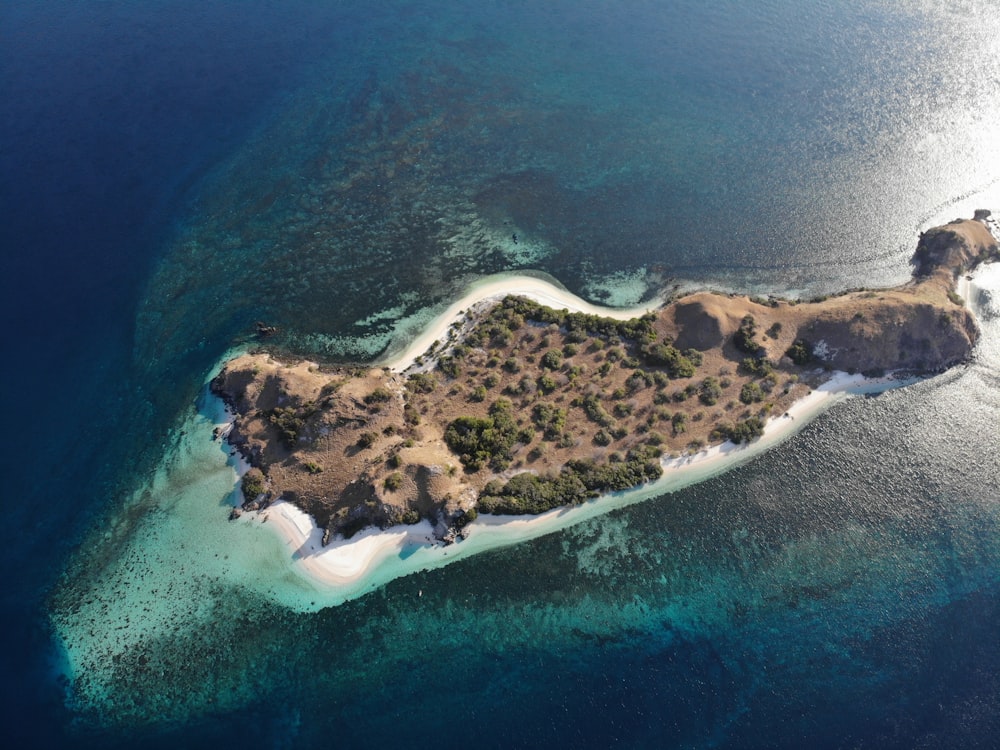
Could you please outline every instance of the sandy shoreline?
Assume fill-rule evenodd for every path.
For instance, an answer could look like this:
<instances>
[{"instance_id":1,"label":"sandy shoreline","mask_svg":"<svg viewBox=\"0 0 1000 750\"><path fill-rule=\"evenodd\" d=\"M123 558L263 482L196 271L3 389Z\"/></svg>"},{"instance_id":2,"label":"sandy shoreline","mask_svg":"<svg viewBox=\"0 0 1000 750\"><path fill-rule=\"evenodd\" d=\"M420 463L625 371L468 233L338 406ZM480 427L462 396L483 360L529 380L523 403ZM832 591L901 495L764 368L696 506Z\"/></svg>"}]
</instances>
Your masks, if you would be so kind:
<instances>
[{"instance_id":1,"label":"sandy shoreline","mask_svg":"<svg viewBox=\"0 0 1000 750\"><path fill-rule=\"evenodd\" d=\"M612 510L686 487L717 475L746 462L787 439L839 400L852 394L877 392L911 383L887 378L873 380L845 373L834 373L830 380L794 404L784 415L770 419L761 438L747 445L719 444L694 455L663 460L664 475L656 482L601 497L582 505L558 508L536 516L494 516L483 514L466 528L466 539L445 547L434 539L429 521L411 526L397 526L383 530L368 528L348 540L337 539L324 548L321 543L322 533L310 516L287 502L277 502L262 513L278 532L296 564L294 568L320 590L332 594L338 603L397 578L420 570L436 568L483 551L508 546L569 527Z\"/></svg>"},{"instance_id":2,"label":"sandy shoreline","mask_svg":"<svg viewBox=\"0 0 1000 750\"><path fill-rule=\"evenodd\" d=\"M909 383L888 378L870 379L837 371L822 385L792 405L787 412L766 422L763 436L749 445L721 444L692 455L662 460L664 475L654 483L607 495L581 505L560 508L535 516L481 516L466 528L466 539L447 546L436 541L428 520L412 526L397 526L383 530L368 528L348 540L338 539L322 547L322 532L309 515L287 502L276 502L261 514L281 538L289 552L295 572L338 604L399 577L424 569L436 568L483 551L507 546L553 532L622 507L708 479L749 460L794 434L835 402L849 394L877 392ZM515 293L553 307L626 319L645 313L651 307L616 310L597 307L539 278L509 276L476 283L461 300L449 306L421 335L397 355L382 364L398 371L404 370L435 341L446 338L452 324L473 305Z\"/></svg>"},{"instance_id":3,"label":"sandy shoreline","mask_svg":"<svg viewBox=\"0 0 1000 750\"><path fill-rule=\"evenodd\" d=\"M453 323L461 318L470 307L492 299L498 300L511 294L522 296L549 307L625 320L640 316L660 306L655 304L630 308L605 308L594 305L564 289L537 277L501 275L487 277L472 284L461 299L450 305L405 348L378 364L398 372L408 369L419 356L426 353L434 342L445 340Z\"/></svg>"}]
</instances>

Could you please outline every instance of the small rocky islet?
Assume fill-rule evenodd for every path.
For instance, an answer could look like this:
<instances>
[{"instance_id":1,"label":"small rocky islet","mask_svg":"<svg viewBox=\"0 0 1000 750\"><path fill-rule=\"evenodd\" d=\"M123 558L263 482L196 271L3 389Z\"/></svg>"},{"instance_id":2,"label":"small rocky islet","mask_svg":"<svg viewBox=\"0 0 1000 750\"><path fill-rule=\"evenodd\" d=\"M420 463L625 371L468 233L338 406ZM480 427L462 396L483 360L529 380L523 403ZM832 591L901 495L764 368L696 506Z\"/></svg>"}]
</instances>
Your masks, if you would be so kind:
<instances>
[{"instance_id":1,"label":"small rocky islet","mask_svg":"<svg viewBox=\"0 0 1000 750\"><path fill-rule=\"evenodd\" d=\"M989 230L989 212L977 211L974 219L958 220L922 233L913 259L913 279L893 289L859 290L809 302L698 292L670 301L657 310L627 321L550 308L515 294L474 305L452 325L449 335L399 372L391 367L322 367L307 361L286 361L267 351L246 354L228 361L210 385L234 416L225 438L252 465L241 481L245 508L258 509L279 498L306 510L325 531L324 542L337 535L349 537L366 526L387 527L430 519L440 540L451 541L479 514L535 514L659 478L663 459L698 452L713 444L754 440L770 417L779 416L836 370L876 376L899 371L916 374L938 372L968 359L978 335L975 319L956 292L956 280L980 263L998 258L998 243Z\"/></svg>"}]
</instances>

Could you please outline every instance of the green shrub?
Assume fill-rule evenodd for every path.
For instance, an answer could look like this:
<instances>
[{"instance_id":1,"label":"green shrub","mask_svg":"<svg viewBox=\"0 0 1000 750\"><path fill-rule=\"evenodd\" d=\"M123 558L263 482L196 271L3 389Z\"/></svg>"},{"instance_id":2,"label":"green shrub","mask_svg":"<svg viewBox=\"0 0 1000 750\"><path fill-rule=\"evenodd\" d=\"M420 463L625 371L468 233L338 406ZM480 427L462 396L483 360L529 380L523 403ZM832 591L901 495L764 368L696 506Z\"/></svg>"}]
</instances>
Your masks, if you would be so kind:
<instances>
[{"instance_id":1,"label":"green shrub","mask_svg":"<svg viewBox=\"0 0 1000 750\"><path fill-rule=\"evenodd\" d=\"M264 492L265 482L265 478L260 469L255 467L248 470L242 477L241 486L242 493L245 501L249 502L254 500Z\"/></svg>"},{"instance_id":2,"label":"green shrub","mask_svg":"<svg viewBox=\"0 0 1000 750\"><path fill-rule=\"evenodd\" d=\"M430 393L434 391L437 385L437 378L431 373L414 373L409 378L407 382L407 388L415 393Z\"/></svg>"},{"instance_id":3,"label":"green shrub","mask_svg":"<svg viewBox=\"0 0 1000 750\"><path fill-rule=\"evenodd\" d=\"M558 384L554 378L549 374L545 374L538 378L537 384L539 389L544 393L550 393L558 387Z\"/></svg>"},{"instance_id":4,"label":"green shrub","mask_svg":"<svg viewBox=\"0 0 1000 750\"><path fill-rule=\"evenodd\" d=\"M686 426L687 418L685 414L680 412L676 412L671 419L671 424L674 436L686 432Z\"/></svg>"},{"instance_id":5,"label":"green shrub","mask_svg":"<svg viewBox=\"0 0 1000 750\"><path fill-rule=\"evenodd\" d=\"M276 407L267 413L268 422L277 429L279 441L289 450L294 450L301 432L305 425L305 421L317 411L318 407L311 401L299 407Z\"/></svg>"},{"instance_id":6,"label":"green shrub","mask_svg":"<svg viewBox=\"0 0 1000 750\"><path fill-rule=\"evenodd\" d=\"M557 407L551 404L540 403L535 405L532 414L532 418L534 423L543 433L546 439L553 440L559 438L565 428L567 413L565 409Z\"/></svg>"},{"instance_id":7,"label":"green shrub","mask_svg":"<svg viewBox=\"0 0 1000 750\"><path fill-rule=\"evenodd\" d=\"M541 360L541 365L546 368L552 370L557 370L562 365L563 359L563 354L559 350L554 349L547 351Z\"/></svg>"},{"instance_id":8,"label":"green shrub","mask_svg":"<svg viewBox=\"0 0 1000 750\"><path fill-rule=\"evenodd\" d=\"M364 403L369 405L385 403L391 400L393 394L384 387L380 386L364 397Z\"/></svg>"},{"instance_id":9,"label":"green shrub","mask_svg":"<svg viewBox=\"0 0 1000 750\"><path fill-rule=\"evenodd\" d=\"M404 479L403 474L397 471L387 476L384 481L384 486L387 491L393 492L398 490L402 487Z\"/></svg>"},{"instance_id":10,"label":"green shrub","mask_svg":"<svg viewBox=\"0 0 1000 750\"><path fill-rule=\"evenodd\" d=\"M619 402L614 405L613 412L616 417L625 417L631 415L633 411L633 408L631 404L626 402Z\"/></svg>"},{"instance_id":11,"label":"green shrub","mask_svg":"<svg viewBox=\"0 0 1000 750\"><path fill-rule=\"evenodd\" d=\"M323 467L316 463L312 461L307 461L302 464L308 473L315 475L323 471Z\"/></svg>"},{"instance_id":12,"label":"green shrub","mask_svg":"<svg viewBox=\"0 0 1000 750\"><path fill-rule=\"evenodd\" d=\"M478 510L475 508L470 508L456 518L454 524L456 528L461 529L468 525L470 523L478 518Z\"/></svg>"},{"instance_id":13,"label":"green shrub","mask_svg":"<svg viewBox=\"0 0 1000 750\"><path fill-rule=\"evenodd\" d=\"M366 449L374 445L378 439L378 433L370 431L366 431L361 433L356 443L359 448Z\"/></svg>"},{"instance_id":14,"label":"green shrub","mask_svg":"<svg viewBox=\"0 0 1000 750\"><path fill-rule=\"evenodd\" d=\"M509 356L504 362L503 365L503 369L513 374L519 372L521 369L521 364L517 358L513 356Z\"/></svg>"},{"instance_id":15,"label":"green shrub","mask_svg":"<svg viewBox=\"0 0 1000 750\"><path fill-rule=\"evenodd\" d=\"M457 378L461 375L462 369L459 359L453 356L447 356L441 358L438 362L438 369L446 375L453 379Z\"/></svg>"},{"instance_id":16,"label":"green shrub","mask_svg":"<svg viewBox=\"0 0 1000 750\"><path fill-rule=\"evenodd\" d=\"M421 416L415 407L411 403L406 403L404 406L404 421L408 424L414 426L419 425L421 421Z\"/></svg>"},{"instance_id":17,"label":"green shrub","mask_svg":"<svg viewBox=\"0 0 1000 750\"><path fill-rule=\"evenodd\" d=\"M764 396L763 390L759 384L755 382L747 382L742 386L739 398L742 403L747 404L757 403L763 400Z\"/></svg>"},{"instance_id":18,"label":"green shrub","mask_svg":"<svg viewBox=\"0 0 1000 750\"><path fill-rule=\"evenodd\" d=\"M646 372L642 370L636 370L626 379L625 386L629 393L635 393L643 389L652 385L654 381L652 374Z\"/></svg>"},{"instance_id":19,"label":"green shrub","mask_svg":"<svg viewBox=\"0 0 1000 750\"><path fill-rule=\"evenodd\" d=\"M558 475L543 477L530 473L517 474L505 483L495 480L487 484L480 496L478 506L485 512L500 514L538 514L562 505L577 504L600 493L627 489L657 478L663 474L658 461L634 456L628 460L600 465L591 461L575 460L567 462Z\"/></svg>"},{"instance_id":20,"label":"green shrub","mask_svg":"<svg viewBox=\"0 0 1000 750\"><path fill-rule=\"evenodd\" d=\"M594 394L590 394L583 399L582 407L588 418L600 426L605 428L609 428L614 424L614 420L610 414L604 409L599 398Z\"/></svg>"},{"instance_id":21,"label":"green shrub","mask_svg":"<svg viewBox=\"0 0 1000 750\"><path fill-rule=\"evenodd\" d=\"M732 426L720 425L714 428L710 436L713 441L721 441L730 440L736 444L747 443L763 434L764 424L762 419L756 416L752 416Z\"/></svg>"},{"instance_id":22,"label":"green shrub","mask_svg":"<svg viewBox=\"0 0 1000 750\"><path fill-rule=\"evenodd\" d=\"M756 377L765 377L773 372L773 366L768 360L761 357L747 357L740 361L739 370L744 373Z\"/></svg>"},{"instance_id":23,"label":"green shrub","mask_svg":"<svg viewBox=\"0 0 1000 750\"><path fill-rule=\"evenodd\" d=\"M703 404L711 406L716 404L722 392L722 388L718 379L714 377L707 377L702 382L699 388L699 399Z\"/></svg>"},{"instance_id":24,"label":"green shrub","mask_svg":"<svg viewBox=\"0 0 1000 750\"><path fill-rule=\"evenodd\" d=\"M741 322L740 326L733 337L733 343L738 350L756 357L761 356L762 348L755 338L756 332L756 324L752 315L746 315Z\"/></svg>"},{"instance_id":25,"label":"green shrub","mask_svg":"<svg viewBox=\"0 0 1000 750\"><path fill-rule=\"evenodd\" d=\"M517 440L519 429L513 416L511 403L505 399L498 399L490 408L489 417L479 418L468 416L459 417L451 422L445 432L445 442L452 451L458 455L463 465L470 471L476 471L487 465L499 472L507 468L512 460L511 449Z\"/></svg>"},{"instance_id":26,"label":"green shrub","mask_svg":"<svg viewBox=\"0 0 1000 750\"><path fill-rule=\"evenodd\" d=\"M809 364L814 358L812 345L804 339L796 339L790 348L786 351L786 355L797 365L802 366Z\"/></svg>"}]
</instances>

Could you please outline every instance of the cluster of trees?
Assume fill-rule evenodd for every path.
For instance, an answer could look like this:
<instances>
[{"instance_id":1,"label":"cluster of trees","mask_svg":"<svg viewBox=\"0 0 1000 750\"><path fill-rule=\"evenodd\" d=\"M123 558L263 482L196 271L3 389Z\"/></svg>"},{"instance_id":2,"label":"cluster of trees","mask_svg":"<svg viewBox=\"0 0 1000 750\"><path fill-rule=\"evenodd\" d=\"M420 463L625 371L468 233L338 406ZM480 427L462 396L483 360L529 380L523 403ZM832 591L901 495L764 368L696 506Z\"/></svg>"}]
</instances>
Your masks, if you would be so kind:
<instances>
[{"instance_id":1,"label":"cluster of trees","mask_svg":"<svg viewBox=\"0 0 1000 750\"><path fill-rule=\"evenodd\" d=\"M654 323L656 314L651 313L625 321L589 314L555 310L528 299L516 296L508 296L498 305L494 307L484 322L488 325L508 320L526 320L546 324L555 324L566 330L570 341L580 343L592 336L601 336L607 338L617 337L636 341L645 340L655 337Z\"/></svg>"},{"instance_id":2,"label":"cluster of trees","mask_svg":"<svg viewBox=\"0 0 1000 750\"><path fill-rule=\"evenodd\" d=\"M733 343L738 350L757 358L762 357L764 353L763 348L756 339L756 322L752 315L746 315L742 320L740 325L733 337Z\"/></svg>"},{"instance_id":3,"label":"cluster of trees","mask_svg":"<svg viewBox=\"0 0 1000 750\"><path fill-rule=\"evenodd\" d=\"M742 403L747 404L757 403L762 401L764 397L764 391L760 384L752 381L746 383L742 386L739 398Z\"/></svg>"},{"instance_id":4,"label":"cluster of trees","mask_svg":"<svg viewBox=\"0 0 1000 750\"><path fill-rule=\"evenodd\" d=\"M734 425L720 425L715 427L710 436L713 441L721 441L730 440L735 444L748 443L763 434L764 422L760 417L752 416Z\"/></svg>"},{"instance_id":5,"label":"cluster of trees","mask_svg":"<svg viewBox=\"0 0 1000 750\"><path fill-rule=\"evenodd\" d=\"M673 346L672 342L666 340L661 342L647 341L640 346L640 352L647 363L653 366L663 367L670 378L675 379L693 377L697 368L702 362L702 356L699 351L692 349L682 351Z\"/></svg>"},{"instance_id":6,"label":"cluster of trees","mask_svg":"<svg viewBox=\"0 0 1000 750\"><path fill-rule=\"evenodd\" d=\"M279 440L288 450L294 450L302 430L307 420L320 409L315 403L310 401L298 407L275 407L266 414L267 421L276 428Z\"/></svg>"},{"instance_id":7,"label":"cluster of trees","mask_svg":"<svg viewBox=\"0 0 1000 750\"><path fill-rule=\"evenodd\" d=\"M539 403L534 406L532 417L534 423L543 433L545 438L549 440L555 440L559 438L565 428L567 414L566 410L547 403Z\"/></svg>"},{"instance_id":8,"label":"cluster of trees","mask_svg":"<svg viewBox=\"0 0 1000 750\"><path fill-rule=\"evenodd\" d=\"M749 355L741 361L739 367L740 371L754 377L766 377L773 372L773 364L766 359L766 351L756 338L757 328L753 315L746 315L741 322L740 326L733 337L733 344L739 350ZM778 324L772 325L773 330Z\"/></svg>"},{"instance_id":9,"label":"cluster of trees","mask_svg":"<svg viewBox=\"0 0 1000 750\"><path fill-rule=\"evenodd\" d=\"M254 500L264 492L265 484L265 478L260 469L255 467L250 469L244 474L241 484L242 493L245 501L250 502Z\"/></svg>"},{"instance_id":10,"label":"cluster of trees","mask_svg":"<svg viewBox=\"0 0 1000 750\"><path fill-rule=\"evenodd\" d=\"M604 428L613 428L616 424L615 419L604 409L600 399L596 394L588 394L582 401L581 405L589 419Z\"/></svg>"},{"instance_id":11,"label":"cluster of trees","mask_svg":"<svg viewBox=\"0 0 1000 750\"><path fill-rule=\"evenodd\" d=\"M414 393L430 393L434 391L437 385L437 380L433 373L413 373L408 379L407 384L407 388Z\"/></svg>"},{"instance_id":12,"label":"cluster of trees","mask_svg":"<svg viewBox=\"0 0 1000 750\"><path fill-rule=\"evenodd\" d=\"M721 383L718 378L712 377L706 377L699 386L699 400L704 404L710 406L716 404L723 391Z\"/></svg>"},{"instance_id":13,"label":"cluster of trees","mask_svg":"<svg viewBox=\"0 0 1000 750\"><path fill-rule=\"evenodd\" d=\"M391 400L392 394L389 390L382 386L379 386L374 390L363 398L365 404L370 406L385 403Z\"/></svg>"},{"instance_id":14,"label":"cluster of trees","mask_svg":"<svg viewBox=\"0 0 1000 750\"><path fill-rule=\"evenodd\" d=\"M803 366L809 363L813 360L813 345L802 339L796 339L790 348L786 351L786 355L797 365Z\"/></svg>"},{"instance_id":15,"label":"cluster of trees","mask_svg":"<svg viewBox=\"0 0 1000 750\"><path fill-rule=\"evenodd\" d=\"M537 514L566 504L577 504L602 493L627 489L658 478L663 474L659 462L652 457L650 452L644 450L630 455L623 461L600 464L586 460L569 461L556 476L546 476L524 473L516 475L505 483L501 480L493 480L486 485L478 500L478 507L483 512L498 514Z\"/></svg>"},{"instance_id":16,"label":"cluster of trees","mask_svg":"<svg viewBox=\"0 0 1000 750\"><path fill-rule=\"evenodd\" d=\"M507 468L512 460L511 450L516 442L529 443L533 438L534 432L529 428L519 429L514 417L511 402L505 399L499 399L490 407L489 416L482 418L465 416L452 420L445 432L445 443L459 458L466 470L473 472L487 466L496 471L502 471Z\"/></svg>"}]
</instances>

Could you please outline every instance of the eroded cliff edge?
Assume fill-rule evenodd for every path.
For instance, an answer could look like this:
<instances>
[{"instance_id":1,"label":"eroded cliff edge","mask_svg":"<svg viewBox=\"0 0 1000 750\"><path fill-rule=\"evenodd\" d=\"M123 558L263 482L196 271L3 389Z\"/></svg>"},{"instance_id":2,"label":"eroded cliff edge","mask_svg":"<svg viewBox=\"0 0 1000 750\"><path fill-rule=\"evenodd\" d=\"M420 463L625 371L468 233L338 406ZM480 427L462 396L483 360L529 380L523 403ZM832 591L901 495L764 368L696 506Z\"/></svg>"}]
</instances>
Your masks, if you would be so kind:
<instances>
[{"instance_id":1,"label":"eroded cliff edge","mask_svg":"<svg viewBox=\"0 0 1000 750\"><path fill-rule=\"evenodd\" d=\"M534 513L654 479L661 474L661 458L696 451L714 442L753 440L768 417L779 415L834 369L877 376L889 372L929 373L942 370L968 358L977 336L976 322L954 290L956 277L999 255L997 243L987 227L988 212L977 212L976 219L956 221L923 233L913 258L914 279L894 289L854 291L819 301L799 302L702 292L686 296L629 322L553 310L515 295L474 307L452 329L452 335L402 373L388 368L321 368L309 362L283 362L262 351L230 360L211 386L235 414L227 439L254 467L242 481L249 508L281 497L306 510L329 535L349 535L366 526L388 526L431 518L441 539L450 538L479 513Z\"/></svg>"}]
</instances>

